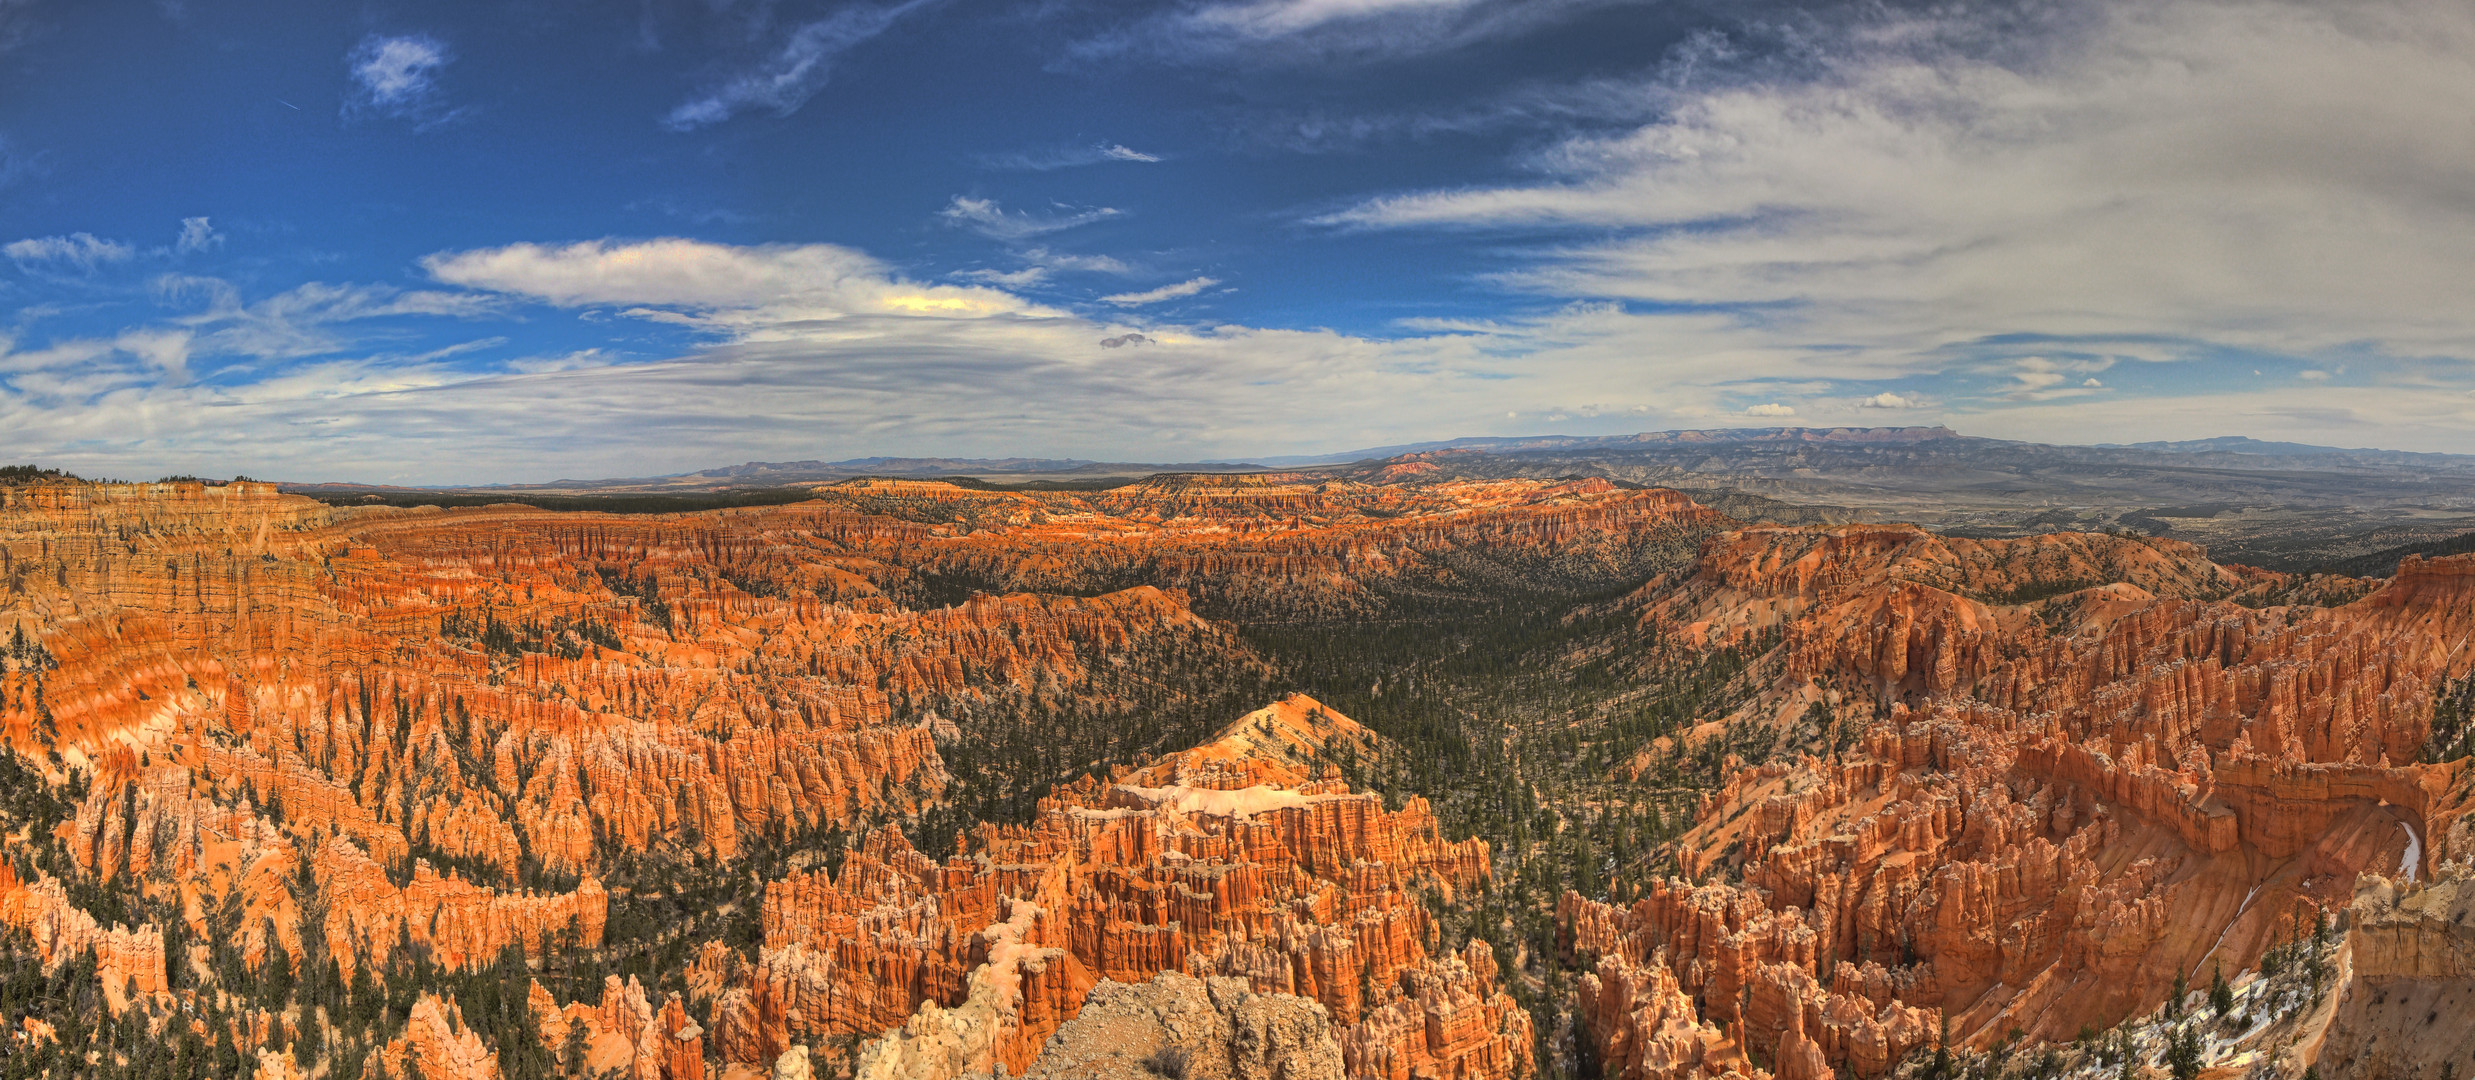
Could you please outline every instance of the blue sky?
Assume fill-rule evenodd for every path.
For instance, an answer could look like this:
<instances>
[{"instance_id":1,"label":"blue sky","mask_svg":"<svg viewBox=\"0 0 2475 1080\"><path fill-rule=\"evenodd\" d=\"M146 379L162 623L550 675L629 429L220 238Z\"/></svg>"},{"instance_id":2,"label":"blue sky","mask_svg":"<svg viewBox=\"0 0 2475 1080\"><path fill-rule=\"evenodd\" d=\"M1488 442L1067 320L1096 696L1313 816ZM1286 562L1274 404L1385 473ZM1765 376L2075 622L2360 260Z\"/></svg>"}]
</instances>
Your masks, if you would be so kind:
<instances>
[{"instance_id":1,"label":"blue sky","mask_svg":"<svg viewBox=\"0 0 2475 1080\"><path fill-rule=\"evenodd\" d=\"M752 460L896 454L1179 460L1285 454L1470 435L1748 425L1947 424L1973 434L2079 442L2229 435L2475 453L2475 7L2441 0L2056 0L2036 4L1335 0L405 3L0 0L0 456L131 478L179 472L424 483L646 475Z\"/></svg>"}]
</instances>

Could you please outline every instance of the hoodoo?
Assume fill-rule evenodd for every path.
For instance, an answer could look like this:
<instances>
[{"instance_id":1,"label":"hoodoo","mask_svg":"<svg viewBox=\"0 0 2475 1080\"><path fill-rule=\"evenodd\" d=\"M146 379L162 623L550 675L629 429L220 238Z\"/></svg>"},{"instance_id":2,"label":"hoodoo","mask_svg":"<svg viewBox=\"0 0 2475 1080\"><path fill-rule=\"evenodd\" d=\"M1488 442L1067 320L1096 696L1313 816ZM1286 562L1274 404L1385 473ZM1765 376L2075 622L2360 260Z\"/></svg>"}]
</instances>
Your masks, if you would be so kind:
<instances>
[{"instance_id":1,"label":"hoodoo","mask_svg":"<svg viewBox=\"0 0 2475 1080\"><path fill-rule=\"evenodd\" d=\"M2185 1031L2174 989L2229 975L2316 1049L2384 1063L2382 981L2459 977L2359 880L2439 893L2469 859L2463 762L2475 556L2406 561L2389 581L2298 577L2214 562L2192 544L2112 533L1969 540L1905 526L1745 526L1670 492L1589 480L1469 480L1426 464L1349 479L1303 475L1166 478L1084 494L861 480L789 505L676 515L329 507L259 486L41 484L0 498L8 616L0 694L18 792L4 809L28 847L0 870L0 918L45 979L75 981L114 1017L196 1016L194 1052L369 1076L522 1076L610 1069L651 1080L788 1071L871 1079L1122 1072L1098 1047L1122 1036L1199 1077L1888 1076L1930 1059L1996 1060L2024 1044L2166 1048ZM2288 992L2303 955L2352 970Z\"/></svg>"}]
</instances>

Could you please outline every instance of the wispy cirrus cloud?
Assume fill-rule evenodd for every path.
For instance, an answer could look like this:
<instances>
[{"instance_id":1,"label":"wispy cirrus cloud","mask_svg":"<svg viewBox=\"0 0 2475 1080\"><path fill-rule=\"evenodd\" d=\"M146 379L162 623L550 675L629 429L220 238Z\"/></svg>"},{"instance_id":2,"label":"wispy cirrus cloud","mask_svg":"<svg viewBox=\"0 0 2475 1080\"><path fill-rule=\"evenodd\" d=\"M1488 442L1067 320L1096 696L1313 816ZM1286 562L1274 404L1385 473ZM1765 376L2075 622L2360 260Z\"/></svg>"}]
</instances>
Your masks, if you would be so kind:
<instances>
[{"instance_id":1,"label":"wispy cirrus cloud","mask_svg":"<svg viewBox=\"0 0 2475 1080\"><path fill-rule=\"evenodd\" d=\"M1339 23L1363 22L1391 16L1450 13L1476 6L1478 0L1238 0L1202 5L1185 16L1194 26L1215 28L1250 37L1267 38L1304 33Z\"/></svg>"},{"instance_id":2,"label":"wispy cirrus cloud","mask_svg":"<svg viewBox=\"0 0 2475 1080\"><path fill-rule=\"evenodd\" d=\"M1188 280L1144 291L1115 294L1102 297L1103 302L1121 306L1139 306L1195 296L1220 283L1217 279L1199 276Z\"/></svg>"},{"instance_id":3,"label":"wispy cirrus cloud","mask_svg":"<svg viewBox=\"0 0 2475 1080\"><path fill-rule=\"evenodd\" d=\"M674 107L664 118L663 125L674 131L687 131L720 123L748 109L765 109L784 116L796 111L827 84L841 55L887 31L905 17L934 5L939 0L905 0L884 6L853 4L823 18L796 26L762 60L725 77L706 90Z\"/></svg>"},{"instance_id":4,"label":"wispy cirrus cloud","mask_svg":"<svg viewBox=\"0 0 2475 1080\"><path fill-rule=\"evenodd\" d=\"M254 302L244 301L239 287L219 278L173 274L156 278L152 289L162 303L189 308L169 321L192 336L199 355L246 357L255 360L289 360L336 353L360 344L363 335L346 327L371 321L405 317L475 318L497 309L503 302L487 294L423 289L406 290L390 286L309 282Z\"/></svg>"},{"instance_id":5,"label":"wispy cirrus cloud","mask_svg":"<svg viewBox=\"0 0 2475 1080\"><path fill-rule=\"evenodd\" d=\"M1057 147L1036 151L1026 151L985 157L981 160L988 168L1021 171L1046 171L1108 163L1128 163L1155 164L1167 160L1165 156L1133 149L1121 143L1099 143L1086 146Z\"/></svg>"},{"instance_id":6,"label":"wispy cirrus cloud","mask_svg":"<svg viewBox=\"0 0 2475 1080\"><path fill-rule=\"evenodd\" d=\"M365 37L347 56L347 67L355 86L343 105L346 117L373 115L413 121L418 131L451 122L463 116L462 110L448 109L438 85L439 73L455 59L445 43L427 34L386 35L374 34Z\"/></svg>"},{"instance_id":7,"label":"wispy cirrus cloud","mask_svg":"<svg viewBox=\"0 0 2475 1080\"><path fill-rule=\"evenodd\" d=\"M1123 211L1108 207L1081 208L1057 206L1047 212L1007 211L996 200L957 195L937 215L951 225L966 228L993 239L1017 241L1069 229L1119 216Z\"/></svg>"},{"instance_id":8,"label":"wispy cirrus cloud","mask_svg":"<svg viewBox=\"0 0 2475 1080\"><path fill-rule=\"evenodd\" d=\"M1046 283L1052 275L1048 268L1034 265L1009 271L981 268L957 272L952 275L955 279L975 282L1012 290L1018 290L1038 287Z\"/></svg>"},{"instance_id":9,"label":"wispy cirrus cloud","mask_svg":"<svg viewBox=\"0 0 2475 1080\"><path fill-rule=\"evenodd\" d=\"M1662 114L1677 82L1690 80L1693 66L1708 52L1728 50L1710 34L1692 37L1650 75L1631 78L1604 77L1526 84L1486 95L1476 100L1407 108L1377 108L1348 103L1321 103L1301 108L1243 108L1227 110L1215 117L1212 127L1232 148L1303 153L1331 153L1443 138L1518 133L1572 133L1633 128Z\"/></svg>"},{"instance_id":10,"label":"wispy cirrus cloud","mask_svg":"<svg viewBox=\"0 0 2475 1080\"><path fill-rule=\"evenodd\" d=\"M175 251L184 254L202 252L220 246L224 240L224 235L213 228L207 216L182 218L182 227L174 246Z\"/></svg>"},{"instance_id":11,"label":"wispy cirrus cloud","mask_svg":"<svg viewBox=\"0 0 2475 1080\"><path fill-rule=\"evenodd\" d=\"M12 50L33 34L36 25L33 13L37 0L0 0L0 54Z\"/></svg>"},{"instance_id":12,"label":"wispy cirrus cloud","mask_svg":"<svg viewBox=\"0 0 2475 1080\"><path fill-rule=\"evenodd\" d=\"M0 246L0 251L24 269L70 269L91 274L105 265L127 261L135 255L135 248L123 242L97 237L85 231L70 234L17 240Z\"/></svg>"},{"instance_id":13,"label":"wispy cirrus cloud","mask_svg":"<svg viewBox=\"0 0 2475 1080\"><path fill-rule=\"evenodd\" d=\"M209 454L253 435L174 417L165 409L196 409L239 418L254 404L281 400L299 408L306 403L450 382L475 374L446 361L458 353L503 344L495 338L414 354L386 351L348 358L337 354L400 337L387 323L404 317L469 317L505 306L504 298L486 294L311 283L254 301L244 300L238 285L212 277L164 275L149 290L169 315L110 332L60 335L38 346L27 344L28 325L60 313L21 311L17 331L0 333L0 427L19 448L67 439L130 447L173 436Z\"/></svg>"},{"instance_id":14,"label":"wispy cirrus cloud","mask_svg":"<svg viewBox=\"0 0 2475 1080\"><path fill-rule=\"evenodd\" d=\"M20 395L47 397L56 404L76 404L98 394L187 385L193 379L193 361L211 358L241 358L248 384L283 378L293 360L332 355L359 343L362 336L343 329L345 324L400 315L468 316L497 303L495 298L474 294L460 296L368 286L305 285L254 303L242 303L235 288L219 279L168 277L155 285L159 297L169 304L204 302L198 309L156 323L134 326L109 335L60 338L39 349L15 350L13 341L0 340L0 380ZM402 358L416 364L435 357Z\"/></svg>"},{"instance_id":15,"label":"wispy cirrus cloud","mask_svg":"<svg viewBox=\"0 0 2475 1080\"><path fill-rule=\"evenodd\" d=\"M952 275L955 279L973 281L1011 289L1033 288L1049 282L1057 273L1090 273L1125 275L1135 273L1135 267L1113 256L1059 252L1043 247L1033 247L1018 253L1026 265L1009 272L984 268L961 271Z\"/></svg>"},{"instance_id":16,"label":"wispy cirrus cloud","mask_svg":"<svg viewBox=\"0 0 2475 1080\"><path fill-rule=\"evenodd\" d=\"M1073 56L1089 61L1133 53L1175 60L1203 61L1241 57L1251 61L1282 60L1376 59L1440 52L1513 37L1568 18L1578 12L1623 0L1214 0L1171 7L1075 45Z\"/></svg>"}]
</instances>

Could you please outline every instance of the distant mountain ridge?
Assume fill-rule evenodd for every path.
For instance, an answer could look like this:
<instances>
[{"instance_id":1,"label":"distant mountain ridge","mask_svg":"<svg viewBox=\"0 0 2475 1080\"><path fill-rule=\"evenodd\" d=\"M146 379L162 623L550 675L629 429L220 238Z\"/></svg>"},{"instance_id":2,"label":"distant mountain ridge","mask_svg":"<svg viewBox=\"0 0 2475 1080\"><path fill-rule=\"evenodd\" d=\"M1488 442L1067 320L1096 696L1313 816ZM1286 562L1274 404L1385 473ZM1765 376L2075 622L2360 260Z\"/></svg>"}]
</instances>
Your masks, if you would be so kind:
<instances>
[{"instance_id":1,"label":"distant mountain ridge","mask_svg":"<svg viewBox=\"0 0 2475 1080\"><path fill-rule=\"evenodd\" d=\"M826 483L866 476L912 477L962 476L990 479L1137 477L1162 473L1225 473L1336 466L1447 452L1524 459L1557 457L1580 461L1715 455L1699 471L1728 472L1723 462L1741 458L1791 457L1814 453L1883 465L1882 454L1910 459L1995 458L2185 469L2231 467L2239 471L2380 470L2402 467L2475 476L2475 455L2334 447L2229 436L2195 440L2085 445L2036 443L1972 436L1938 425L1679 429L1616 435L1475 436L1311 454L1178 462L1141 462L1019 456L996 458L870 456L836 460L758 461L657 476L475 485L450 490L559 493L647 492ZM284 485L299 490L379 489L384 485L326 483Z\"/></svg>"},{"instance_id":2,"label":"distant mountain ridge","mask_svg":"<svg viewBox=\"0 0 2475 1080\"><path fill-rule=\"evenodd\" d=\"M2128 444L2094 444L2099 449L2127 449L2187 454L2230 453L2277 457L2335 457L2368 458L2435 463L2475 461L2475 456L2428 452L2403 451L2374 448L2344 448L2312 444L2260 440L2245 436L2223 436L2201 440L2153 441Z\"/></svg>"},{"instance_id":3,"label":"distant mountain ridge","mask_svg":"<svg viewBox=\"0 0 2475 1080\"><path fill-rule=\"evenodd\" d=\"M1551 435L1502 437L1474 437L1377 447L1328 454L1264 457L1255 459L1266 465L1289 467L1347 463L1448 450L1510 452L1672 444L1679 445L1760 442L1907 443L1960 437L1957 432L1943 426L1917 427L1806 427L1685 429L1603 436L1573 436Z\"/></svg>"},{"instance_id":4,"label":"distant mountain ridge","mask_svg":"<svg viewBox=\"0 0 2475 1080\"><path fill-rule=\"evenodd\" d=\"M1402 478L1536 479L1582 475L1681 490L1742 520L1795 524L1904 520L1959 535L2001 537L2048 531L2125 529L2202 544L2223 559L2285 569L2393 566L2399 553L2451 542L2475 528L2475 456L2319 446L2235 436L2119 445L2053 445L1965 435L1943 426L1690 429L1601 436L1553 435L1473 437L1244 461L1145 463L1020 456L999 458L873 456L832 461L749 462L668 476L418 491L350 485L286 485L321 498L397 502L442 500L441 505L530 500L545 506L584 508L601 499L632 497L635 511L673 510L805 499L805 489L867 477L956 480L1033 489L1103 489L1162 474L1305 471L1380 484Z\"/></svg>"},{"instance_id":5,"label":"distant mountain ridge","mask_svg":"<svg viewBox=\"0 0 2475 1080\"><path fill-rule=\"evenodd\" d=\"M427 489L402 489L346 483L286 484L285 489L314 493L361 489L562 494L651 494L808 485L868 477L930 478L962 477L1019 481L1030 479L1077 480L1110 477L1134 478L1162 473L1213 473L1270 471L1266 463L1229 461L1162 463L1108 462L1084 459L899 457L875 456L831 461L750 462L683 473L637 478L563 479L537 483L510 483Z\"/></svg>"}]
</instances>

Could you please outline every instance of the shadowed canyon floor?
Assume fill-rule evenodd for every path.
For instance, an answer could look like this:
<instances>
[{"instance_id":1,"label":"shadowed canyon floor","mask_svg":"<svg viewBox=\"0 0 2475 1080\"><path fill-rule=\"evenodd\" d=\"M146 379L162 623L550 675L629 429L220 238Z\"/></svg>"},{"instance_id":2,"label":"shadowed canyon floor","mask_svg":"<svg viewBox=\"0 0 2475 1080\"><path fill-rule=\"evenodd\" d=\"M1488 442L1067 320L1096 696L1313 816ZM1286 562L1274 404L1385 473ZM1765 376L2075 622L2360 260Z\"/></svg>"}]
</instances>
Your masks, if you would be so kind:
<instances>
[{"instance_id":1,"label":"shadowed canyon floor","mask_svg":"<svg viewBox=\"0 0 2475 1080\"><path fill-rule=\"evenodd\" d=\"M2192 1022L2172 990L2224 973L2260 1030L2213 1035L2197 1054L2290 1074L2339 1059L2408 1076L2439 1062L2396 1052L2405 1008L2467 999L2450 934L2413 920L2475 852L2464 821L2475 558L2410 560L2386 582L2222 566L2178 541L2080 532L1970 541L1898 525L1744 526L1671 491L1600 480L1465 480L1413 460L1360 475L1167 476L1100 491L1005 492L918 480L850 480L796 503L670 515L330 507L259 485L43 483L0 491L0 825L16 839L0 872L2 1074L328 1077L1186 1075L1199 1077L1850 1076L2042 1068L2029 1046L2073 1047L2053 1068L2159 1069Z\"/></svg>"}]
</instances>

